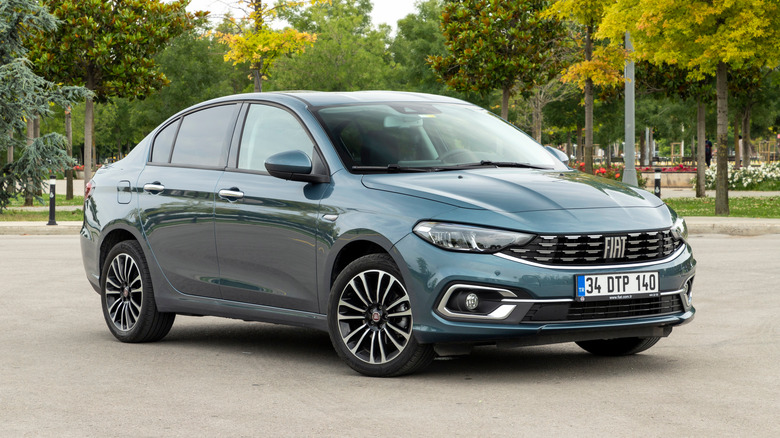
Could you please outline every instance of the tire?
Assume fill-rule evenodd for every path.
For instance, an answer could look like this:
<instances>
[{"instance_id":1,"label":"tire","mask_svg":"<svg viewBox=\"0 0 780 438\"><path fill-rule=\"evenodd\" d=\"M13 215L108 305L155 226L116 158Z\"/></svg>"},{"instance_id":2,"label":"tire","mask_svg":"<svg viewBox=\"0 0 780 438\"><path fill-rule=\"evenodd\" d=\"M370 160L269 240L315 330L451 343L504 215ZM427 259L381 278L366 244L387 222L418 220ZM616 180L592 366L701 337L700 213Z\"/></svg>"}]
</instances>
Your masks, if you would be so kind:
<instances>
[{"instance_id":1,"label":"tire","mask_svg":"<svg viewBox=\"0 0 780 438\"><path fill-rule=\"evenodd\" d=\"M433 345L418 344L413 334L413 319L410 300L398 269L388 254L370 254L353 261L338 275L331 290L328 309L328 322L330 338L338 354L351 368L367 376L380 377L398 376L415 372L428 365L434 359Z\"/></svg>"},{"instance_id":2,"label":"tire","mask_svg":"<svg viewBox=\"0 0 780 438\"><path fill-rule=\"evenodd\" d=\"M624 338L601 340L583 341L575 342L581 348L593 354L601 356L623 356L635 354L645 351L657 343L661 337L650 337L648 338Z\"/></svg>"},{"instance_id":3,"label":"tire","mask_svg":"<svg viewBox=\"0 0 780 438\"><path fill-rule=\"evenodd\" d=\"M170 331L176 314L158 312L155 301L151 277L140 245L134 239L117 243L108 254L101 272L101 299L104 318L110 331L118 340L129 343L152 342L162 339Z\"/></svg>"}]
</instances>

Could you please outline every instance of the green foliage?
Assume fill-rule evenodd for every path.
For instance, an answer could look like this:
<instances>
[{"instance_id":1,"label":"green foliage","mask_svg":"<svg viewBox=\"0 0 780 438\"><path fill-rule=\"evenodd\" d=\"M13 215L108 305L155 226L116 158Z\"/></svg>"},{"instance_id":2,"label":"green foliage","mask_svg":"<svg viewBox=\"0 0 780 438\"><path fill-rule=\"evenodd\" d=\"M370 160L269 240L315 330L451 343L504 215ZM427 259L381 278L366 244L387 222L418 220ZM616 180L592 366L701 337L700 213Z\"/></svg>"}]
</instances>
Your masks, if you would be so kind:
<instances>
[{"instance_id":1,"label":"green foliage","mask_svg":"<svg viewBox=\"0 0 780 438\"><path fill-rule=\"evenodd\" d=\"M171 42L155 59L160 69L171 81L170 85L142 100L131 102L129 119L118 118L132 125L132 139L134 143L142 139L146 134L175 113L196 103L222 96L242 92L247 85L244 66L235 67L230 63L224 61L225 46L201 29L197 29L185 33ZM116 143L117 137L104 140L99 135L97 140ZM101 122L96 125L100 128Z\"/></svg>"},{"instance_id":2,"label":"green foliage","mask_svg":"<svg viewBox=\"0 0 780 438\"><path fill-rule=\"evenodd\" d=\"M159 0L43 0L44 4L62 23L55 33L39 35L35 40L31 58L37 67L47 78L62 83L82 85L95 92L95 101L104 102L113 97L143 97L167 85L168 79L158 69L153 57L168 41L193 27L195 19L204 17L204 13L188 14L184 8L189 0L178 0L165 3Z\"/></svg>"},{"instance_id":3,"label":"green foliage","mask_svg":"<svg viewBox=\"0 0 780 438\"><path fill-rule=\"evenodd\" d=\"M351 91L365 89L385 89L391 74L391 61L386 49L389 39L389 27L383 26L375 30L370 21L371 4L369 0L333 0L331 4L318 5L304 10L289 13L285 17L290 24L303 31L317 34L317 43L304 52L278 61L277 67L271 74L271 87L276 90L293 89L309 89L323 91Z\"/></svg>"},{"instance_id":4,"label":"green foliage","mask_svg":"<svg viewBox=\"0 0 780 438\"><path fill-rule=\"evenodd\" d=\"M536 84L543 83L556 75L560 69L556 50L564 33L564 28L556 19L543 17L542 12L547 5L547 1L521 0L502 1L492 0L464 0L459 2L448 2L444 7L441 26L446 42L447 53L443 55L434 55L429 58L432 68L452 88L461 91L488 92L499 88L503 91L502 114L506 119L508 111L507 105L509 96L515 92L526 93Z\"/></svg>"},{"instance_id":5,"label":"green foliage","mask_svg":"<svg viewBox=\"0 0 780 438\"><path fill-rule=\"evenodd\" d=\"M397 33L390 47L395 67L393 74L393 81L397 89L442 94L447 94L447 88L427 65L426 60L429 56L442 56L446 53L445 40L439 29L442 6L442 0L428 0L417 3L417 14L410 14L398 21L398 28Z\"/></svg>"},{"instance_id":6,"label":"green foliage","mask_svg":"<svg viewBox=\"0 0 780 438\"><path fill-rule=\"evenodd\" d=\"M637 56L658 65L679 65L695 78L702 79L707 75L714 76L718 63L723 62L733 67L775 65L780 61L780 53L775 49L780 38L780 5L777 1L754 0L735 0L723 2L706 2L695 0L657 0L652 2L636 0L616 0L606 11L600 35L614 40L627 30L631 32Z\"/></svg>"},{"instance_id":7,"label":"green foliage","mask_svg":"<svg viewBox=\"0 0 780 438\"><path fill-rule=\"evenodd\" d=\"M41 187L44 179L55 169L72 165L63 148L65 139L56 133L37 139L25 147L25 143L19 135L25 128L27 120L40 116L44 117L52 114L52 105L66 106L90 93L81 87L61 87L37 75L31 70L29 61L25 57L28 53L23 40L36 32L52 32L56 25L55 19L33 0L5 0L0 5L0 151L10 147L21 150L18 159L5 165L0 173L0 213L4 210L10 200L21 192L28 196Z\"/></svg>"},{"instance_id":8,"label":"green foliage","mask_svg":"<svg viewBox=\"0 0 780 438\"><path fill-rule=\"evenodd\" d=\"M280 30L272 28L270 24L278 15L287 9L295 9L308 4L312 5L325 2L330 0L318 0L296 1L287 0L277 2L275 6L270 6L268 1L264 2L260 0L248 0L248 4L251 9L249 16L237 23L231 18L227 18L235 24L236 31L224 32L217 31L216 34L221 42L229 46L230 50L224 55L225 61L232 61L236 64L249 63L255 80L255 92L262 92L262 81L266 78L277 59L285 55L296 53L301 53L316 41L316 35L306 32L302 32L290 27Z\"/></svg>"}]
</instances>

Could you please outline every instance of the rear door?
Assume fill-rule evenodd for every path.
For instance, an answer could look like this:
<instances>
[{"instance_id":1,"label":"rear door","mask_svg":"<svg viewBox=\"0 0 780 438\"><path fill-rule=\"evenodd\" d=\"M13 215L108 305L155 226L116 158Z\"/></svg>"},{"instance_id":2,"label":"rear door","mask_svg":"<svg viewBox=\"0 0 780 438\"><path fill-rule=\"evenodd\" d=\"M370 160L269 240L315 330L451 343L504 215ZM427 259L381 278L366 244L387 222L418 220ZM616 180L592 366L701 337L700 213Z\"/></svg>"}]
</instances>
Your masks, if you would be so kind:
<instances>
[{"instance_id":1,"label":"rear door","mask_svg":"<svg viewBox=\"0 0 780 438\"><path fill-rule=\"evenodd\" d=\"M246 119L241 133L237 165L225 171L218 185L216 201L216 234L223 299L307 311L318 311L316 284L316 243L319 203L326 185L283 180L269 175L264 168L265 159L274 154L291 150L301 150L315 160L320 160L308 131L294 114L281 107L262 104L251 104L246 113Z\"/></svg>"},{"instance_id":2,"label":"rear door","mask_svg":"<svg viewBox=\"0 0 780 438\"><path fill-rule=\"evenodd\" d=\"M223 104L194 111L174 121L160 131L155 138L150 161L138 178L139 202L142 225L154 258L173 287L183 293L200 296L219 297L220 291L217 278L219 273L214 231L214 194L216 185L226 165L228 147L240 104Z\"/></svg>"}]
</instances>

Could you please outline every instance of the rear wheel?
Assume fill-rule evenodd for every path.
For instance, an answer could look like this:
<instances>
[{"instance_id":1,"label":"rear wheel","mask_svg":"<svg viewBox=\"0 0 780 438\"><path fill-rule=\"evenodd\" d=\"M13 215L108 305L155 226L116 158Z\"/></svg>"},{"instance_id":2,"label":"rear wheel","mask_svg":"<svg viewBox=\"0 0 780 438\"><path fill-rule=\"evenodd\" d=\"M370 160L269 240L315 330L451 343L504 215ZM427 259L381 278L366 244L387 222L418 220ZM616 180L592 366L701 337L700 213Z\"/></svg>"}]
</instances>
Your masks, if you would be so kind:
<instances>
[{"instance_id":1,"label":"rear wheel","mask_svg":"<svg viewBox=\"0 0 780 438\"><path fill-rule=\"evenodd\" d=\"M431 345L419 345L413 335L413 318L410 300L399 271L390 257L385 254L372 254L360 258L349 264L338 276L331 291L328 312L328 318L330 338L339 356L353 369L368 376L395 376L412 373L429 364L435 355Z\"/></svg>"},{"instance_id":2,"label":"rear wheel","mask_svg":"<svg viewBox=\"0 0 780 438\"><path fill-rule=\"evenodd\" d=\"M585 350L593 354L601 356L622 356L635 354L647 350L659 341L661 337L651 337L647 338L623 338L602 340L580 341L575 343Z\"/></svg>"},{"instance_id":3,"label":"rear wheel","mask_svg":"<svg viewBox=\"0 0 780 438\"><path fill-rule=\"evenodd\" d=\"M108 254L101 275L101 298L104 317L111 333L119 340L125 342L151 342L160 340L170 331L176 314L157 312L151 277L141 248L137 241L124 241L115 245Z\"/></svg>"}]
</instances>

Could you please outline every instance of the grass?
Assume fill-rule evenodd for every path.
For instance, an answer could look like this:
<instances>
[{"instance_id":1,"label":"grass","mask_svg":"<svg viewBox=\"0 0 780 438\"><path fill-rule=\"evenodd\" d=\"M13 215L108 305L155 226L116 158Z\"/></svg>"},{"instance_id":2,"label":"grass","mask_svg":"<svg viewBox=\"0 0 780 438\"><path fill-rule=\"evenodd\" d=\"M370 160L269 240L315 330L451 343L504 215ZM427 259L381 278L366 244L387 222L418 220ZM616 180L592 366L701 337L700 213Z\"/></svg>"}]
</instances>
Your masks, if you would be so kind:
<instances>
[{"instance_id":1,"label":"grass","mask_svg":"<svg viewBox=\"0 0 780 438\"><path fill-rule=\"evenodd\" d=\"M55 196L56 200L56 206L82 206L84 202L83 196L75 196L70 200L65 199L66 195L62 194L58 194ZM24 198L18 196L16 199L12 199L7 208L13 208L22 207L24 204ZM38 200L33 199L33 206L37 207L48 206L48 193L44 193L42 197L43 203L36 201Z\"/></svg>"},{"instance_id":2,"label":"grass","mask_svg":"<svg viewBox=\"0 0 780 438\"><path fill-rule=\"evenodd\" d=\"M9 210L5 210L0 216L0 221L31 221L35 222L39 221L48 222L49 218L49 211L26 211L19 209L11 209ZM82 221L83 217L83 213L81 209L70 211L61 211L59 210L55 212L55 221Z\"/></svg>"},{"instance_id":3,"label":"grass","mask_svg":"<svg viewBox=\"0 0 780 438\"><path fill-rule=\"evenodd\" d=\"M780 218L780 197L733 197L729 199L730 217L771 218ZM715 198L711 197L704 198L670 198L663 200L673 209L683 216L715 216Z\"/></svg>"}]
</instances>

